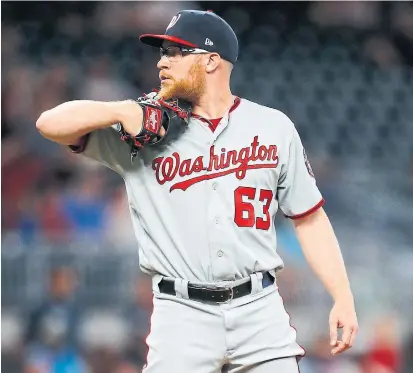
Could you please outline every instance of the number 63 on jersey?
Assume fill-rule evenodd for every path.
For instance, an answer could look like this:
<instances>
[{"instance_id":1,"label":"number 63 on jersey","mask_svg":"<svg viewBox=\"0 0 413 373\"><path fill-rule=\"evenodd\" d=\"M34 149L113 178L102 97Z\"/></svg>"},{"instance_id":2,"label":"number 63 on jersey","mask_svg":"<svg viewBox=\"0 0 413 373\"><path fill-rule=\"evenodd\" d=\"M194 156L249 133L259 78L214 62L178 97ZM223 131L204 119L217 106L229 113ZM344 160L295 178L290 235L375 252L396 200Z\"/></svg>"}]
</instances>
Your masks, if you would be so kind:
<instances>
[{"instance_id":1,"label":"number 63 on jersey","mask_svg":"<svg viewBox=\"0 0 413 373\"><path fill-rule=\"evenodd\" d=\"M271 225L271 216L269 210L273 196L273 191L266 189L259 189L251 187L239 186L234 192L234 201L235 207L234 222L240 227L248 227L263 230L268 230ZM262 210L257 212L252 202L257 200L261 202Z\"/></svg>"}]
</instances>

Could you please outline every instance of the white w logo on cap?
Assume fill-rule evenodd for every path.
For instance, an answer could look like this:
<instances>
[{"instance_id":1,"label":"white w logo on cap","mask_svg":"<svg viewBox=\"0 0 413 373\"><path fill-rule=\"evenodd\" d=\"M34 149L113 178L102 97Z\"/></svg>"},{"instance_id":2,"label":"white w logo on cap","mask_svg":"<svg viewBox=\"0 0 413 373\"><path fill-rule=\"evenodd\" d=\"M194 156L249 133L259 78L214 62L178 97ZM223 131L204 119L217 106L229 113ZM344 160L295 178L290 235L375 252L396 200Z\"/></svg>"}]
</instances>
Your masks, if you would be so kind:
<instances>
[{"instance_id":1,"label":"white w logo on cap","mask_svg":"<svg viewBox=\"0 0 413 373\"><path fill-rule=\"evenodd\" d=\"M175 15L172 19L168 25L166 29L167 30L175 25L179 19L181 15L182 14L177 14L179 15Z\"/></svg>"}]
</instances>

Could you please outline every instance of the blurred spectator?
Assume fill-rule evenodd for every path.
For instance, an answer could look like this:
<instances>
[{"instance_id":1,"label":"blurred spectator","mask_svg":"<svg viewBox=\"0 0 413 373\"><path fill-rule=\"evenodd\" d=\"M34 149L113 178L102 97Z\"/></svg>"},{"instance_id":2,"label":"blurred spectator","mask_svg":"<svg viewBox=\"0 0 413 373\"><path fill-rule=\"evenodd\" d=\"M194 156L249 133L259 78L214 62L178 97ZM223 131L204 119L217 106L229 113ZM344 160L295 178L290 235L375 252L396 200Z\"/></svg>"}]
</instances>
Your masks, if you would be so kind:
<instances>
[{"instance_id":1,"label":"blurred spectator","mask_svg":"<svg viewBox=\"0 0 413 373\"><path fill-rule=\"evenodd\" d=\"M364 52L368 60L369 59L382 69L385 69L396 66L401 64L402 60L402 57L396 47L392 42L390 38L383 35L375 35L367 39L364 46Z\"/></svg>"},{"instance_id":2,"label":"blurred spectator","mask_svg":"<svg viewBox=\"0 0 413 373\"><path fill-rule=\"evenodd\" d=\"M22 198L19 202L18 208L20 212L16 228L19 232L21 236L22 242L27 245L33 242L38 238L41 231L41 223L40 219L42 211L42 204L38 197L32 192Z\"/></svg>"},{"instance_id":3,"label":"blurred spectator","mask_svg":"<svg viewBox=\"0 0 413 373\"><path fill-rule=\"evenodd\" d=\"M107 204L105 214L107 218L105 221L105 229L104 240L112 247L116 250L133 250L135 253L137 249L136 239L133 228L130 208L124 185L121 185L113 186L113 192L111 193L111 197Z\"/></svg>"},{"instance_id":4,"label":"blurred spectator","mask_svg":"<svg viewBox=\"0 0 413 373\"><path fill-rule=\"evenodd\" d=\"M333 2L313 2L309 10L309 18L318 24L325 27L340 26L349 26L359 28L371 28L375 26L379 23L380 11L380 6L379 2L351 1L337 1Z\"/></svg>"},{"instance_id":5,"label":"blurred spectator","mask_svg":"<svg viewBox=\"0 0 413 373\"><path fill-rule=\"evenodd\" d=\"M107 212L106 208L109 196L106 189L106 180L103 178L101 169L81 176L77 182L70 188L64 196L61 196L62 200L61 212L68 223L70 227L70 235L72 241L81 241L99 243L104 239L105 235L104 229L106 228Z\"/></svg>"},{"instance_id":6,"label":"blurred spectator","mask_svg":"<svg viewBox=\"0 0 413 373\"><path fill-rule=\"evenodd\" d=\"M4 310L3 308L1 318L1 371L9 373L20 373L23 371L24 359L24 326L23 320L10 310Z\"/></svg>"},{"instance_id":7,"label":"blurred spectator","mask_svg":"<svg viewBox=\"0 0 413 373\"><path fill-rule=\"evenodd\" d=\"M87 373L87 367L81 355L74 349L64 345L64 334L60 334L60 331L55 330L56 328L55 320L48 320L43 326L42 334L43 338L43 344L40 344L29 346L25 363L24 373L64 373L68 372Z\"/></svg>"},{"instance_id":8,"label":"blurred spectator","mask_svg":"<svg viewBox=\"0 0 413 373\"><path fill-rule=\"evenodd\" d=\"M113 349L105 347L100 347L95 349L90 350L87 355L88 368L90 373L141 373L141 369L129 363L128 361L124 360L118 350Z\"/></svg>"},{"instance_id":9,"label":"blurred spectator","mask_svg":"<svg viewBox=\"0 0 413 373\"><path fill-rule=\"evenodd\" d=\"M400 52L404 57L406 62L411 66L413 66L413 4L410 2L401 2L394 4L390 11L391 12L390 17L393 28L393 38L395 45L399 48Z\"/></svg>"},{"instance_id":10,"label":"blurred spectator","mask_svg":"<svg viewBox=\"0 0 413 373\"><path fill-rule=\"evenodd\" d=\"M130 331L126 348L126 357L136 366L141 367L146 363L147 349L146 339L150 330L150 320L152 312L152 308L153 304L152 299L152 281L150 277L144 274L140 274L135 284L133 298L133 302L129 307L125 314L125 317L128 321Z\"/></svg>"},{"instance_id":11,"label":"blurred spectator","mask_svg":"<svg viewBox=\"0 0 413 373\"><path fill-rule=\"evenodd\" d=\"M58 345L60 347L72 347L76 346L76 327L79 316L79 310L76 304L75 294L76 288L76 274L72 267L64 266L57 266L50 271L48 286L48 293L46 299L30 314L29 319L26 340L29 344L37 344L39 341L41 345L50 346Z\"/></svg>"},{"instance_id":12,"label":"blurred spectator","mask_svg":"<svg viewBox=\"0 0 413 373\"><path fill-rule=\"evenodd\" d=\"M396 373L400 372L401 366L401 354L398 337L399 334L397 328L398 327L397 320L389 315L387 315L380 319L374 326L369 349L363 360L363 373Z\"/></svg>"},{"instance_id":13,"label":"blurred spectator","mask_svg":"<svg viewBox=\"0 0 413 373\"><path fill-rule=\"evenodd\" d=\"M60 104L68 100L73 96L72 91L73 87L70 80L71 77L69 67L67 62L61 59L54 59L49 61L44 72L37 77L37 85L33 96L35 112L30 113L31 118L38 116L43 112Z\"/></svg>"},{"instance_id":14,"label":"blurred spectator","mask_svg":"<svg viewBox=\"0 0 413 373\"><path fill-rule=\"evenodd\" d=\"M64 373L69 371L73 371L79 373L86 373L86 367L84 362L77 349L76 330L79 314L74 300L75 282L75 274L71 267L58 267L51 270L49 285L49 294L47 299L30 315L27 336L28 347L27 352L25 373Z\"/></svg>"},{"instance_id":15,"label":"blurred spectator","mask_svg":"<svg viewBox=\"0 0 413 373\"><path fill-rule=\"evenodd\" d=\"M21 135L26 129L28 119L31 118L34 102L36 98L36 90L39 76L36 73L36 69L34 65L26 64L19 64L10 67L7 71L7 75L3 76L2 81L2 120L5 120L12 125L12 131Z\"/></svg>"},{"instance_id":16,"label":"blurred spectator","mask_svg":"<svg viewBox=\"0 0 413 373\"><path fill-rule=\"evenodd\" d=\"M35 156L30 155L27 150L18 138L14 136L10 138L2 149L2 194L8 198L2 198L2 228L9 230L16 229L18 222L20 212L17 207L23 208L23 202L35 190L39 176L42 173L46 166L42 160Z\"/></svg>"},{"instance_id":17,"label":"blurred spectator","mask_svg":"<svg viewBox=\"0 0 413 373\"><path fill-rule=\"evenodd\" d=\"M123 352L126 346L128 330L125 321L121 318L117 312L107 311L92 311L85 316L80 325L79 334L79 338L88 366L88 372L93 373L140 373L140 371L123 357Z\"/></svg>"},{"instance_id":18,"label":"blurred spectator","mask_svg":"<svg viewBox=\"0 0 413 373\"><path fill-rule=\"evenodd\" d=\"M70 234L70 222L68 218L64 213L64 207L61 192L55 188L52 187L47 190L43 196L42 201L42 210L40 211L39 220L41 224L42 234L43 237L46 241L54 244L63 243L72 238Z\"/></svg>"},{"instance_id":19,"label":"blurred spectator","mask_svg":"<svg viewBox=\"0 0 413 373\"><path fill-rule=\"evenodd\" d=\"M89 78L83 80L78 90L77 99L93 100L100 101L114 101L131 98L132 97L137 97L138 91L129 83L120 79L119 77L115 78L111 73L110 68L110 56L103 54L103 55L96 56L96 58L92 63L85 75Z\"/></svg>"},{"instance_id":20,"label":"blurred spectator","mask_svg":"<svg viewBox=\"0 0 413 373\"><path fill-rule=\"evenodd\" d=\"M307 356L300 361L300 373L363 373L354 357L353 359L347 355L335 356L330 354L329 337L325 335L317 335L313 337L313 341L314 341L307 351Z\"/></svg>"},{"instance_id":21,"label":"blurred spectator","mask_svg":"<svg viewBox=\"0 0 413 373\"><path fill-rule=\"evenodd\" d=\"M413 367L413 332L410 332L407 337L405 345L403 349L403 356L402 369L402 373L410 373L411 371L411 367Z\"/></svg>"}]
</instances>

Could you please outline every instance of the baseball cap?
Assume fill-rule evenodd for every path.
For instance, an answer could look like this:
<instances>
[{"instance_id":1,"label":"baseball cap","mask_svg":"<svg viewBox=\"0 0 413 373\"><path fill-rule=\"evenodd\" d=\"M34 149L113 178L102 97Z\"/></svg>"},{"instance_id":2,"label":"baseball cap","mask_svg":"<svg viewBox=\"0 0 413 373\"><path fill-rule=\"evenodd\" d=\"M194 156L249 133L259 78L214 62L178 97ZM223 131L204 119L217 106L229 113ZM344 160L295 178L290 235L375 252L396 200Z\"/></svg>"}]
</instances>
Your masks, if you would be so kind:
<instances>
[{"instance_id":1,"label":"baseball cap","mask_svg":"<svg viewBox=\"0 0 413 373\"><path fill-rule=\"evenodd\" d=\"M172 19L166 29L165 34L161 35L151 34L144 34L139 37L140 41L150 46L160 48L164 40L170 41L186 47L203 49L209 52L213 52L217 53L224 59L234 64L237 60L238 56L238 40L236 34L228 23L223 19L211 11L188 10L184 10L177 13Z\"/></svg>"}]
</instances>

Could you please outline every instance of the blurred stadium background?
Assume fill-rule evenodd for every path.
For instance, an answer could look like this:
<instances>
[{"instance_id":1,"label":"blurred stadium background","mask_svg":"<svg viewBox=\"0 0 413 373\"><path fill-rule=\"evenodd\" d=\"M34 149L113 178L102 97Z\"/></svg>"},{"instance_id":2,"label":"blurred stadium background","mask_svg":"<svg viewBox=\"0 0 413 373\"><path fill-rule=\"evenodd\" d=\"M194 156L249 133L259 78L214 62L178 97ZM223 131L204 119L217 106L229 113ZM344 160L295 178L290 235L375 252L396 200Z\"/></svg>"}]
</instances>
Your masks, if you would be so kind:
<instances>
[{"instance_id":1,"label":"blurred stadium background","mask_svg":"<svg viewBox=\"0 0 413 373\"><path fill-rule=\"evenodd\" d=\"M298 333L298 339L308 352L301 366L301 373L413 373L413 7L411 2L169 2L2 2L2 83L1 108L2 130L2 227L1 244L2 272L2 370L7 373L139 373L146 357L145 341L152 304L149 280L139 273L137 253L122 181L115 173L42 138L35 129L35 122L42 111L72 99L116 100L136 97L158 86L156 65L158 53L140 45L136 37L145 32L163 32L173 15L180 9L212 9L232 25L240 39L240 59L234 71L232 86L235 94L284 111L296 123L310 158L346 260L357 304L361 332L354 348L340 357L331 358L327 344L328 317L331 301L304 261L290 224L279 217L279 246L287 267L280 275L281 292Z\"/></svg>"}]
</instances>

